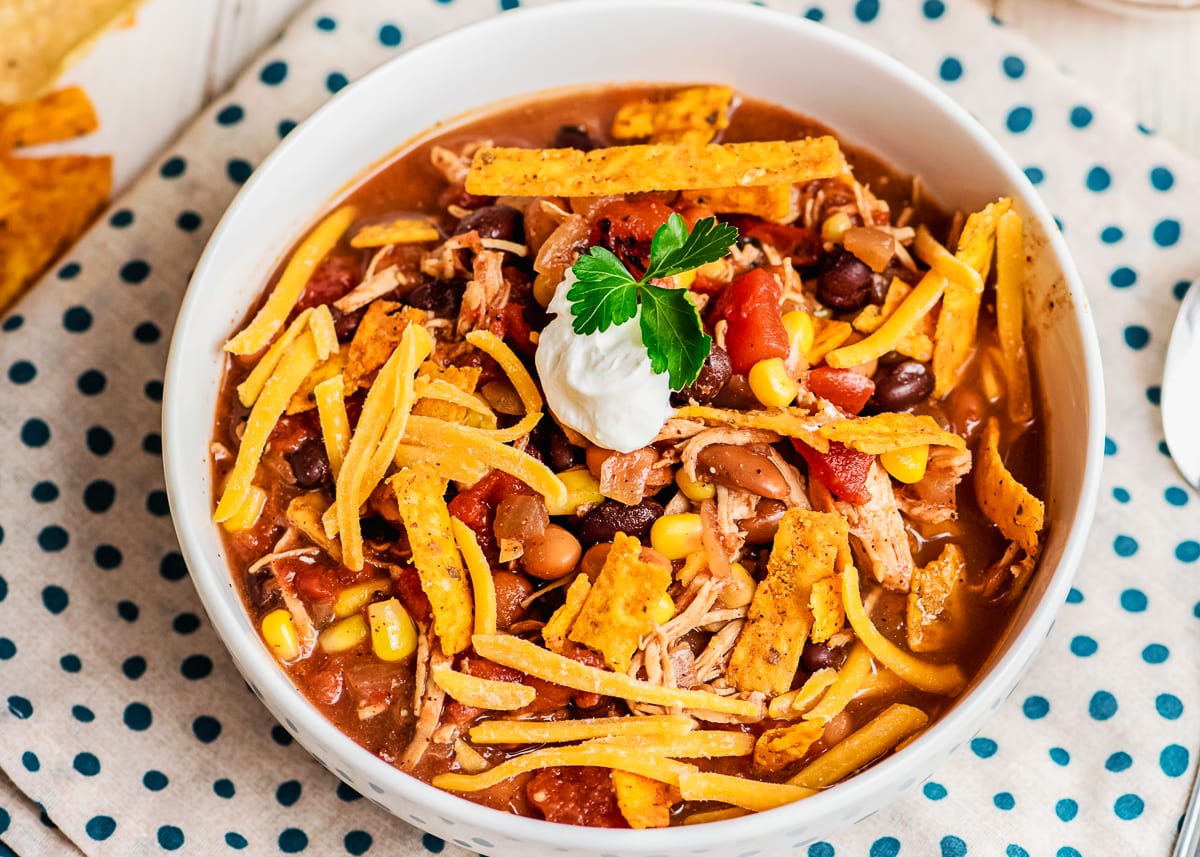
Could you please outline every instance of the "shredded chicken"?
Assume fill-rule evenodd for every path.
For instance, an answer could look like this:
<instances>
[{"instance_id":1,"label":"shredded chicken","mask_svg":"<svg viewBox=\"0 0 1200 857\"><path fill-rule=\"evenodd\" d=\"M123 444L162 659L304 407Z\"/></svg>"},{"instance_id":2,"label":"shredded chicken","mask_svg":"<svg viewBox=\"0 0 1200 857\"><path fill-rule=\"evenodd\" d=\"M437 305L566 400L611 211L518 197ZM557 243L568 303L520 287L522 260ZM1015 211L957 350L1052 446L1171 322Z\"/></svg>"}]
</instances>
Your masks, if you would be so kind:
<instances>
[{"instance_id":1,"label":"shredded chicken","mask_svg":"<svg viewBox=\"0 0 1200 857\"><path fill-rule=\"evenodd\" d=\"M679 418L671 418L660 429L653 442L686 440L704 431L707 427L703 422L687 420Z\"/></svg>"},{"instance_id":2,"label":"shredded chicken","mask_svg":"<svg viewBox=\"0 0 1200 857\"><path fill-rule=\"evenodd\" d=\"M739 521L753 516L759 497L751 492L720 485L716 486L716 530L722 546L729 557L737 556L744 544L747 533L740 528Z\"/></svg>"},{"instance_id":3,"label":"shredded chicken","mask_svg":"<svg viewBox=\"0 0 1200 857\"><path fill-rule=\"evenodd\" d=\"M433 644L432 628L422 625L419 629L413 704L417 717L413 736L400 758L400 767L412 772L420 762L431 743L434 743L434 733L438 727L442 712L445 694L438 684L431 680L432 670L438 666L449 665L452 659L443 655L439 647Z\"/></svg>"},{"instance_id":4,"label":"shredded chicken","mask_svg":"<svg viewBox=\"0 0 1200 857\"><path fill-rule=\"evenodd\" d=\"M627 505L634 505L640 502L644 497L652 468L659 456L654 447L644 447L627 453L613 453L604 460L600 468L599 489L601 494Z\"/></svg>"},{"instance_id":5,"label":"shredded chicken","mask_svg":"<svg viewBox=\"0 0 1200 857\"><path fill-rule=\"evenodd\" d=\"M898 508L890 477L877 460L872 463L867 479L867 488L871 496L865 504L857 505L842 501L834 501L834 508L847 518L858 563L870 569L876 579L889 589L906 593L909 589L914 563L904 523Z\"/></svg>"},{"instance_id":6,"label":"shredded chicken","mask_svg":"<svg viewBox=\"0 0 1200 857\"><path fill-rule=\"evenodd\" d=\"M745 623L744 619L734 619L714 634L705 648L695 660L695 674L699 682L708 682L724 674L737 639Z\"/></svg>"},{"instance_id":7,"label":"shredded chicken","mask_svg":"<svg viewBox=\"0 0 1200 857\"><path fill-rule=\"evenodd\" d=\"M805 488L805 480L796 468L785 460L775 447L771 446L766 449L766 456L776 467L788 485L789 495L785 502L789 508L811 509Z\"/></svg>"},{"instance_id":8,"label":"shredded chicken","mask_svg":"<svg viewBox=\"0 0 1200 857\"><path fill-rule=\"evenodd\" d=\"M375 272L348 293L334 302L334 307L344 313L351 313L365 306L380 297L407 283L406 279L397 266L393 265Z\"/></svg>"},{"instance_id":9,"label":"shredded chicken","mask_svg":"<svg viewBox=\"0 0 1200 857\"><path fill-rule=\"evenodd\" d=\"M686 689L694 687L698 682L695 667L695 657L690 647L684 644L676 644L668 648L668 655L671 661L673 671L676 681L676 686Z\"/></svg>"},{"instance_id":10,"label":"shredded chicken","mask_svg":"<svg viewBox=\"0 0 1200 857\"><path fill-rule=\"evenodd\" d=\"M479 140L470 142L457 153L445 147L438 145L432 147L430 153L430 159L433 166L451 185L460 185L464 184L470 168L471 161L475 151L479 148L491 145L491 140Z\"/></svg>"},{"instance_id":11,"label":"shredded chicken","mask_svg":"<svg viewBox=\"0 0 1200 857\"><path fill-rule=\"evenodd\" d=\"M485 326L488 318L503 309L509 303L510 285L503 275L502 266L504 257L501 251L481 250L474 256L473 275L466 286L458 319L457 332L462 335Z\"/></svg>"},{"instance_id":12,"label":"shredded chicken","mask_svg":"<svg viewBox=\"0 0 1200 857\"><path fill-rule=\"evenodd\" d=\"M461 234L452 236L440 245L426 252L422 257L420 268L422 273L443 280L450 280L468 273L459 251L471 250L477 253L483 249L478 232L472 230Z\"/></svg>"},{"instance_id":13,"label":"shredded chicken","mask_svg":"<svg viewBox=\"0 0 1200 857\"><path fill-rule=\"evenodd\" d=\"M896 493L896 501L901 511L911 519L925 523L943 523L957 518L956 489L961 480L972 469L972 458L969 450L956 450L950 447L935 446L930 448L925 476L917 483L900 488Z\"/></svg>"},{"instance_id":14,"label":"shredded chicken","mask_svg":"<svg viewBox=\"0 0 1200 857\"><path fill-rule=\"evenodd\" d=\"M661 632L668 642L672 643L698 626L704 617L711 609L726 582L701 573L692 582L687 591L681 598L681 604L690 592L694 594L687 606L660 628ZM649 642L650 637L643 638L643 643Z\"/></svg>"}]
</instances>

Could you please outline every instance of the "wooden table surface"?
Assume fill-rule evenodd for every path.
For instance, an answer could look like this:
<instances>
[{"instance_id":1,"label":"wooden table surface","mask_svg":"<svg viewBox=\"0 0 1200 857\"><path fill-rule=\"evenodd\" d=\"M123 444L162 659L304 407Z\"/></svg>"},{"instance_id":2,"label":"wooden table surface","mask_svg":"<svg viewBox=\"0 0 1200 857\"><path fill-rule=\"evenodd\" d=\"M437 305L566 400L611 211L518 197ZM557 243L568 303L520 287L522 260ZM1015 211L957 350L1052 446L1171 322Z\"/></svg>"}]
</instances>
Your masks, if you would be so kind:
<instances>
[{"instance_id":1,"label":"wooden table surface","mask_svg":"<svg viewBox=\"0 0 1200 857\"><path fill-rule=\"evenodd\" d=\"M228 85L235 75L307 0L148 0L138 13L136 25L106 34L94 51L68 74L68 81L84 83L98 107L103 127L99 133L67 145L73 151L113 152L116 156L116 188L123 188L182 128L190 116ZM1147 127L1154 128L1183 149L1200 158L1200 99L1195 95L1200 78L1200 10L1156 18L1136 19L1090 8L1074 0L986 0L992 12L1053 56L1068 72L1098 93L1119 103ZM976 3L984 0L949 0L953 3Z\"/></svg>"}]
</instances>

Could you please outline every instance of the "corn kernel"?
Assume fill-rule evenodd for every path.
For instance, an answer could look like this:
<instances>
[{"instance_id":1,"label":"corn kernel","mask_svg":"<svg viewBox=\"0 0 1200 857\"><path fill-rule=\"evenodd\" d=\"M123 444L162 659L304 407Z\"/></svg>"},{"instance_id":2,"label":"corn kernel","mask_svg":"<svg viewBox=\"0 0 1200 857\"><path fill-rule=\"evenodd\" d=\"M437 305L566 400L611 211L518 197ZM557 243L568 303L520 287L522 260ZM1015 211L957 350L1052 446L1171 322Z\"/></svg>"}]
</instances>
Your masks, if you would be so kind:
<instances>
[{"instance_id":1,"label":"corn kernel","mask_svg":"<svg viewBox=\"0 0 1200 857\"><path fill-rule=\"evenodd\" d=\"M669 621L675 614L675 606L669 595L664 591L656 603L651 606L648 615L657 625L662 625Z\"/></svg>"},{"instance_id":2,"label":"corn kernel","mask_svg":"<svg viewBox=\"0 0 1200 857\"><path fill-rule=\"evenodd\" d=\"M826 218L822 226L822 241L833 243L841 243L846 231L854 225L850 215L843 211L839 211Z\"/></svg>"},{"instance_id":3,"label":"corn kernel","mask_svg":"<svg viewBox=\"0 0 1200 857\"><path fill-rule=\"evenodd\" d=\"M656 520L651 528L650 539L652 547L671 560L681 560L702 547L702 526L700 516L695 513L681 513L683 514L664 515Z\"/></svg>"},{"instance_id":4,"label":"corn kernel","mask_svg":"<svg viewBox=\"0 0 1200 857\"><path fill-rule=\"evenodd\" d=\"M567 488L568 498L567 502L561 506L547 503L547 512L551 515L574 515L580 506L602 502L604 498L600 491L599 481L583 466L564 471L558 474L559 478Z\"/></svg>"},{"instance_id":5,"label":"corn kernel","mask_svg":"<svg viewBox=\"0 0 1200 857\"><path fill-rule=\"evenodd\" d=\"M265 641L279 660L286 662L294 660L299 656L300 651L298 635L294 620L289 611L283 608L279 608L269 613L261 621L261 632Z\"/></svg>"},{"instance_id":6,"label":"corn kernel","mask_svg":"<svg viewBox=\"0 0 1200 857\"><path fill-rule=\"evenodd\" d=\"M784 314L781 319L788 336L790 350L800 354L806 354L811 348L815 338L815 330L811 316L807 312L796 310Z\"/></svg>"},{"instance_id":7,"label":"corn kernel","mask_svg":"<svg viewBox=\"0 0 1200 857\"><path fill-rule=\"evenodd\" d=\"M382 579L355 584L347 587L339 592L333 606L334 616L341 619L358 612L369 603L375 594L391 592L390 581Z\"/></svg>"},{"instance_id":8,"label":"corn kernel","mask_svg":"<svg viewBox=\"0 0 1200 857\"><path fill-rule=\"evenodd\" d=\"M757 585L755 580L743 564L736 562L731 564L731 579L722 590L717 599L720 605L727 608L738 608L747 606L751 603Z\"/></svg>"},{"instance_id":9,"label":"corn kernel","mask_svg":"<svg viewBox=\"0 0 1200 857\"><path fill-rule=\"evenodd\" d=\"M371 604L368 608L368 613L373 651L379 659L390 662L403 660L415 652L417 645L417 633L414 623L405 609L397 599L393 598Z\"/></svg>"},{"instance_id":10,"label":"corn kernel","mask_svg":"<svg viewBox=\"0 0 1200 857\"><path fill-rule=\"evenodd\" d=\"M675 481L678 487L687 498L695 503L714 498L716 491L715 483L693 480L686 475L685 469L681 467L676 472Z\"/></svg>"},{"instance_id":11,"label":"corn kernel","mask_svg":"<svg viewBox=\"0 0 1200 857\"><path fill-rule=\"evenodd\" d=\"M346 651L357 646L368 638L369 632L367 625L361 614L356 614L337 622L323 630L318 637L318 643L322 650L330 654Z\"/></svg>"},{"instance_id":12,"label":"corn kernel","mask_svg":"<svg viewBox=\"0 0 1200 857\"><path fill-rule=\"evenodd\" d=\"M537 303L544 308L548 306L554 295L559 283L550 276L540 272L535 279L532 288L532 295Z\"/></svg>"},{"instance_id":13,"label":"corn kernel","mask_svg":"<svg viewBox=\"0 0 1200 857\"><path fill-rule=\"evenodd\" d=\"M924 477L928 461L929 449L927 444L883 452L879 457L881 463L890 475L902 483L911 484L919 481Z\"/></svg>"},{"instance_id":14,"label":"corn kernel","mask_svg":"<svg viewBox=\"0 0 1200 857\"><path fill-rule=\"evenodd\" d=\"M243 531L254 525L261 513L266 501L266 492L258 486L252 484L242 505L230 518L222 523L227 531L233 533Z\"/></svg>"},{"instance_id":15,"label":"corn kernel","mask_svg":"<svg viewBox=\"0 0 1200 857\"><path fill-rule=\"evenodd\" d=\"M751 390L760 403L766 407L787 407L795 398L799 389L798 383L788 375L784 361L778 357L761 360L752 366L747 379Z\"/></svg>"}]
</instances>

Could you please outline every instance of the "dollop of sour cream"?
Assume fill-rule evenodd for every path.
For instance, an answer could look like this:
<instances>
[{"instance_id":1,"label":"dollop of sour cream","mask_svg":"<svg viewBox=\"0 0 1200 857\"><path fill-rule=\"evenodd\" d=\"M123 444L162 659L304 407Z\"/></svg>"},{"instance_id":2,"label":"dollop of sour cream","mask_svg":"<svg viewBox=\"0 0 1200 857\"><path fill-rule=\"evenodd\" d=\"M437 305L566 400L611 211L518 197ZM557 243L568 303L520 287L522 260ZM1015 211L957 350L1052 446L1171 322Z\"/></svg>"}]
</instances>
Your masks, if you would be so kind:
<instances>
[{"instance_id":1,"label":"dollop of sour cream","mask_svg":"<svg viewBox=\"0 0 1200 857\"><path fill-rule=\"evenodd\" d=\"M638 315L625 323L585 335L577 334L572 329L571 304L565 295L576 279L572 271L568 271L547 308L554 317L540 335L534 360L548 404L559 422L579 432L599 446L619 452L630 452L650 443L673 412L669 399L671 392L668 374L653 372L641 334Z\"/></svg>"}]
</instances>

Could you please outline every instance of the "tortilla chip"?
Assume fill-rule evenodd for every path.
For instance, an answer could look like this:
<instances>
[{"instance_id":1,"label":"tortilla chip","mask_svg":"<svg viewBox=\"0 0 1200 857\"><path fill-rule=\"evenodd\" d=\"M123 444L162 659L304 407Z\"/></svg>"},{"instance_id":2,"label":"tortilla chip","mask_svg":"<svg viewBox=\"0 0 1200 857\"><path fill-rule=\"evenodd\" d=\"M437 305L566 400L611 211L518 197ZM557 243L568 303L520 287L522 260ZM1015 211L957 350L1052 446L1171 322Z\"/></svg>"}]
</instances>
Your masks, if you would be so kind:
<instances>
[{"instance_id":1,"label":"tortilla chip","mask_svg":"<svg viewBox=\"0 0 1200 857\"><path fill-rule=\"evenodd\" d=\"M613 137L620 140L647 139L653 143L678 143L697 145L709 143L718 131L728 127L733 90L725 86L703 86L684 89L672 94L664 100L643 100L623 105L614 119L611 131Z\"/></svg>"},{"instance_id":2,"label":"tortilla chip","mask_svg":"<svg viewBox=\"0 0 1200 857\"><path fill-rule=\"evenodd\" d=\"M987 420L978 453L974 483L977 500L986 517L994 523L1006 538L1017 543L1030 557L1036 557L1040 551L1039 535L1044 525L1044 504L1016 480L1004 464L999 452L999 425L994 417Z\"/></svg>"},{"instance_id":3,"label":"tortilla chip","mask_svg":"<svg viewBox=\"0 0 1200 857\"><path fill-rule=\"evenodd\" d=\"M603 655L606 663L616 672L625 673L628 669L641 637L652 629L654 623L650 616L651 609L658 604L671 582L672 572L657 563L646 562L640 559L641 546L637 539L618 532L612 548L575 621L568 637L572 641L590 647Z\"/></svg>"},{"instance_id":4,"label":"tortilla chip","mask_svg":"<svg viewBox=\"0 0 1200 857\"><path fill-rule=\"evenodd\" d=\"M757 142L699 146L656 144L609 147L586 152L576 149L527 149L484 147L476 151L466 182L466 191L479 195L553 196L582 197L657 191L761 186L802 182L841 175L847 166L835 138L827 136L794 141Z\"/></svg>"},{"instance_id":5,"label":"tortilla chip","mask_svg":"<svg viewBox=\"0 0 1200 857\"><path fill-rule=\"evenodd\" d=\"M631 828L637 829L669 827L671 806L681 799L678 789L674 786L626 771L613 770L611 776L620 811Z\"/></svg>"},{"instance_id":6,"label":"tortilla chip","mask_svg":"<svg viewBox=\"0 0 1200 857\"><path fill-rule=\"evenodd\" d=\"M413 563L421 580L422 589L430 600L434 621L434 631L440 640L443 654L450 656L469 647L472 631L472 598L465 569L454 538L448 509L444 498L445 482L425 465L416 465L397 474L389 480L395 491L399 508L412 550Z\"/></svg>"},{"instance_id":7,"label":"tortilla chip","mask_svg":"<svg viewBox=\"0 0 1200 857\"><path fill-rule=\"evenodd\" d=\"M8 158L0 154L0 311L9 305L79 236L103 207L111 190L112 158L107 156L98 157L71 155L42 158Z\"/></svg>"},{"instance_id":8,"label":"tortilla chip","mask_svg":"<svg viewBox=\"0 0 1200 857\"><path fill-rule=\"evenodd\" d=\"M437 228L429 221L413 218L401 218L388 223L367 225L360 229L351 240L351 246L355 248L373 248L396 244L424 243L439 241L442 237Z\"/></svg>"},{"instance_id":9,"label":"tortilla chip","mask_svg":"<svg viewBox=\"0 0 1200 857\"><path fill-rule=\"evenodd\" d=\"M386 362L400 342L406 329L412 324L421 324L424 320L424 312L396 302L377 300L370 304L359 325L349 346L344 375L346 394L350 394L359 388L370 386L378 370Z\"/></svg>"},{"instance_id":10,"label":"tortilla chip","mask_svg":"<svg viewBox=\"0 0 1200 857\"><path fill-rule=\"evenodd\" d=\"M346 359L346 353L344 349L333 354L326 360L315 368L304 381L289 402L285 413L290 415L310 410L317 405L315 390L316 386L325 381L341 375L344 370Z\"/></svg>"},{"instance_id":11,"label":"tortilla chip","mask_svg":"<svg viewBox=\"0 0 1200 857\"><path fill-rule=\"evenodd\" d=\"M932 417L904 412L887 412L872 416L851 418L820 427L820 434L828 440L842 443L846 446L871 455L878 455L886 452L924 444L964 449L966 445L963 438L940 427Z\"/></svg>"},{"instance_id":12,"label":"tortilla chip","mask_svg":"<svg viewBox=\"0 0 1200 857\"><path fill-rule=\"evenodd\" d=\"M473 393L481 373L481 369L477 367L440 366L428 360L418 371L418 378L425 378L430 381L441 380L466 393ZM417 415L434 417L450 422L463 423L466 419L469 408L431 396L427 397L421 396L414 406L412 413Z\"/></svg>"},{"instance_id":13,"label":"tortilla chip","mask_svg":"<svg viewBox=\"0 0 1200 857\"><path fill-rule=\"evenodd\" d=\"M915 652L927 652L936 650L942 646L947 628L943 615L956 584L965 581L966 570L965 557L961 548L957 544L947 543L938 558L923 566L917 567L913 576L906 606L906 637L909 648Z\"/></svg>"},{"instance_id":14,"label":"tortilla chip","mask_svg":"<svg viewBox=\"0 0 1200 857\"><path fill-rule=\"evenodd\" d=\"M760 736L755 746L754 761L756 767L764 770L776 772L805 757L811 747L824 733L826 722L819 720L806 720L785 726L768 730Z\"/></svg>"},{"instance_id":15,"label":"tortilla chip","mask_svg":"<svg viewBox=\"0 0 1200 857\"><path fill-rule=\"evenodd\" d=\"M814 617L811 638L814 642L821 643L825 642L844 627L845 616L840 594L840 582L834 576L815 582L810 598L810 608Z\"/></svg>"},{"instance_id":16,"label":"tortilla chip","mask_svg":"<svg viewBox=\"0 0 1200 857\"><path fill-rule=\"evenodd\" d=\"M12 104L0 104L0 153L18 148L68 140L91 133L100 126L92 105L83 89L77 85L42 96L38 99Z\"/></svg>"},{"instance_id":17,"label":"tortilla chip","mask_svg":"<svg viewBox=\"0 0 1200 857\"><path fill-rule=\"evenodd\" d=\"M773 719L793 719L804 714L812 708L822 696L839 678L839 672L832 668L822 668L811 674L801 687L771 700L768 707L768 716Z\"/></svg>"},{"instance_id":18,"label":"tortilla chip","mask_svg":"<svg viewBox=\"0 0 1200 857\"><path fill-rule=\"evenodd\" d=\"M547 648L551 651L562 654L566 646L567 637L581 612L591 588L591 583L586 575L580 574L573 581L567 591L564 604L555 611L542 629L542 636Z\"/></svg>"},{"instance_id":19,"label":"tortilla chip","mask_svg":"<svg viewBox=\"0 0 1200 857\"><path fill-rule=\"evenodd\" d=\"M742 214L755 216L767 221L784 224L791 223L799 217L798 196L794 184L783 183L766 186L723 188L683 192L682 198L688 202L707 206L715 212L726 214Z\"/></svg>"},{"instance_id":20,"label":"tortilla chip","mask_svg":"<svg viewBox=\"0 0 1200 857\"><path fill-rule=\"evenodd\" d=\"M1011 199L1004 197L988 205L983 209L968 216L959 237L955 255L961 260L975 269L985 279L991 261L994 244L993 240L1000 217L1011 208Z\"/></svg>"},{"instance_id":21,"label":"tortilla chip","mask_svg":"<svg viewBox=\"0 0 1200 857\"><path fill-rule=\"evenodd\" d=\"M767 565L767 574L754 593L745 624L733 650L725 678L741 691L761 691L771 697L786 693L791 686L803 647L813 623L813 616L809 606L813 584L833 575L849 555L847 522L841 515L793 508L783 515Z\"/></svg>"},{"instance_id":22,"label":"tortilla chip","mask_svg":"<svg viewBox=\"0 0 1200 857\"><path fill-rule=\"evenodd\" d=\"M828 452L828 441L818 433L819 426L811 414L800 408L767 409L750 411L724 409L700 405L687 405L675 410L674 418L685 420L698 420L709 424L726 425L733 428L758 429L775 432L782 436L798 439L822 453Z\"/></svg>"}]
</instances>

